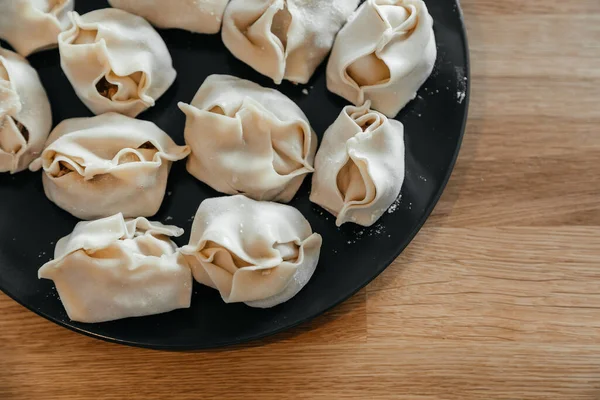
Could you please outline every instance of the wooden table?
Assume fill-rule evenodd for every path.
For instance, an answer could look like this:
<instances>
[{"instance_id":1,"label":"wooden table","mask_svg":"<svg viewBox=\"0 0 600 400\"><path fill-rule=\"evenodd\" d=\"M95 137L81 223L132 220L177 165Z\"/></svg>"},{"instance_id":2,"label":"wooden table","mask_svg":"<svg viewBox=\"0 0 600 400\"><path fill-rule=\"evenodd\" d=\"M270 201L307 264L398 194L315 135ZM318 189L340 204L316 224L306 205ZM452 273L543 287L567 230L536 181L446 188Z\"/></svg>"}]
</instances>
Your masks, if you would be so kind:
<instances>
[{"instance_id":1,"label":"wooden table","mask_svg":"<svg viewBox=\"0 0 600 400\"><path fill-rule=\"evenodd\" d=\"M100 342L55 326L0 294L0 400L75 399L324 398L395 399L600 399L600 0L463 0L473 60L471 116L459 164L440 205L413 244L381 277L341 307L308 324L267 341L231 350L181 354L135 349Z\"/></svg>"}]
</instances>

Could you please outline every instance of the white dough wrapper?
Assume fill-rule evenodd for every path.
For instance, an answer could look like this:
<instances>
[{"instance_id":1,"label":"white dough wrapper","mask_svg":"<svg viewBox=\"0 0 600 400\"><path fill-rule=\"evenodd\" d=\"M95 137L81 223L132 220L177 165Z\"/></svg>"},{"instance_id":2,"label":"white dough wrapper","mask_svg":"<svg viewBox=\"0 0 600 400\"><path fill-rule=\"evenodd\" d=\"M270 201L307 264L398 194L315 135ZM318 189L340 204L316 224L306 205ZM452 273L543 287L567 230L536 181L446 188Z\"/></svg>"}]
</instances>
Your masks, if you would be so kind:
<instances>
[{"instance_id":1,"label":"white dough wrapper","mask_svg":"<svg viewBox=\"0 0 600 400\"><path fill-rule=\"evenodd\" d=\"M52 125L52 115L49 101L43 86L37 73L29 64L27 60L16 53L0 48L0 173L6 172L15 173L25 170L34 159L38 157L50 132Z\"/></svg>"},{"instance_id":2,"label":"white dough wrapper","mask_svg":"<svg viewBox=\"0 0 600 400\"><path fill-rule=\"evenodd\" d=\"M212 34L218 33L220 30L224 12L229 0L118 0L109 0L110 6L141 16L158 28L177 28L197 33Z\"/></svg>"},{"instance_id":3,"label":"white dough wrapper","mask_svg":"<svg viewBox=\"0 0 600 400\"><path fill-rule=\"evenodd\" d=\"M308 283L314 272L318 263L322 239L320 235L312 232L311 226L299 211L289 206L270 202L258 202L241 195L205 200L198 209L192 229L190 244L180 249L191 268L195 279L200 283L218 290L226 303L243 302L252 307L269 308L285 302L295 296Z\"/></svg>"},{"instance_id":4,"label":"white dough wrapper","mask_svg":"<svg viewBox=\"0 0 600 400\"><path fill-rule=\"evenodd\" d=\"M77 95L90 110L97 115L109 112L117 112L131 117L135 117L150 107L168 90L176 78L176 74L168 48L162 38L145 19L118 9L108 8L93 11L82 16L72 11L69 16L73 24L71 28L61 33L58 38L62 69L72 85Z\"/></svg>"},{"instance_id":5,"label":"white dough wrapper","mask_svg":"<svg viewBox=\"0 0 600 400\"><path fill-rule=\"evenodd\" d=\"M34 161L29 168L35 171L43 168L43 183L46 196L57 205L78 218L88 220L103 218L122 212L125 217L148 217L157 214L165 195L167 181L172 162L184 159L190 154L188 146L179 146L163 131L151 122L138 120L115 113L110 113L95 117L64 120L52 131L41 157Z\"/></svg>"},{"instance_id":6,"label":"white dough wrapper","mask_svg":"<svg viewBox=\"0 0 600 400\"><path fill-rule=\"evenodd\" d=\"M278 91L262 87L255 83L226 75L213 75L207 78L190 105L180 103L179 107L186 114L185 141L193 149L186 168L190 173L216 190L228 194L244 194L256 200L287 202L292 200L307 175L313 172L313 163L318 140L305 115L295 103Z\"/></svg>"},{"instance_id":7,"label":"white dough wrapper","mask_svg":"<svg viewBox=\"0 0 600 400\"><path fill-rule=\"evenodd\" d=\"M5 39L20 55L27 56L38 51L57 47L57 37L61 32L69 27L70 23L67 13L74 9L75 0L0 0L0 39Z\"/></svg>"},{"instance_id":8,"label":"white dough wrapper","mask_svg":"<svg viewBox=\"0 0 600 400\"><path fill-rule=\"evenodd\" d=\"M392 118L409 102L415 98L418 90L432 73L437 55L437 51L432 19L423 0L367 0L356 12L337 36L327 68L327 86L330 91L343 97L356 105L362 105L365 101L370 100L373 108Z\"/></svg>"},{"instance_id":9,"label":"white dough wrapper","mask_svg":"<svg viewBox=\"0 0 600 400\"><path fill-rule=\"evenodd\" d=\"M38 273L39 278L53 280L61 300L71 320L86 323L95 323L163 313L177 309L190 307L193 279L189 268L169 237L180 237L184 231L174 226L168 226L141 218L126 220L119 214L100 220L79 223L71 234L59 240L56 246L54 259L41 267Z\"/></svg>"},{"instance_id":10,"label":"white dough wrapper","mask_svg":"<svg viewBox=\"0 0 600 400\"><path fill-rule=\"evenodd\" d=\"M336 224L340 226L348 221L364 226L371 226L384 214L399 196L405 177L405 160L404 127L399 121L389 119L379 112L370 110L368 102L361 107L347 106L329 129L325 133L322 144L316 157L310 200L326 209L337 217Z\"/></svg>"},{"instance_id":11,"label":"white dough wrapper","mask_svg":"<svg viewBox=\"0 0 600 400\"><path fill-rule=\"evenodd\" d=\"M277 85L285 79L295 83L305 84L309 81L316 69L324 60L330 51L334 42L335 36L358 5L359 0L232 0L225 13L222 31L223 42L233 55L253 68L260 73L273 79Z\"/></svg>"}]
</instances>

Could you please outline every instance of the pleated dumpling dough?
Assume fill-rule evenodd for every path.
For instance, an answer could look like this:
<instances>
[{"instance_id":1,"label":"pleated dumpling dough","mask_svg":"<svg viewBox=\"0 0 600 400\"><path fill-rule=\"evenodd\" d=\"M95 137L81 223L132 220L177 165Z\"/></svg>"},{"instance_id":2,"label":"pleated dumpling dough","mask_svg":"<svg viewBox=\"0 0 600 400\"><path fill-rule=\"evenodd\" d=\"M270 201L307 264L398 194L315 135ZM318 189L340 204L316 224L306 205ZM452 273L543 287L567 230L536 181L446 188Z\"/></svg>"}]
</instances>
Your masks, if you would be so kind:
<instances>
[{"instance_id":1,"label":"pleated dumpling dough","mask_svg":"<svg viewBox=\"0 0 600 400\"><path fill-rule=\"evenodd\" d=\"M26 56L40 50L56 47L58 34L69 27L70 22L67 16L67 12L74 10L74 0L0 0L0 39L4 39L21 55Z\"/></svg>"},{"instance_id":2,"label":"pleated dumpling dough","mask_svg":"<svg viewBox=\"0 0 600 400\"><path fill-rule=\"evenodd\" d=\"M400 122L386 118L383 114L370 110L368 102L361 107L347 106L325 134L315 161L315 172L313 179L310 200L326 209L337 217L336 225L340 226L344 223L351 222L365 226L371 226L380 218L399 196L405 178L405 160L404 127Z\"/></svg>"},{"instance_id":3,"label":"pleated dumpling dough","mask_svg":"<svg viewBox=\"0 0 600 400\"><path fill-rule=\"evenodd\" d=\"M6 172L15 173L24 170L41 152L52 127L52 119L51 110L48 98L37 73L29 64L27 60L15 53L0 48L0 173Z\"/></svg>"},{"instance_id":4,"label":"pleated dumpling dough","mask_svg":"<svg viewBox=\"0 0 600 400\"><path fill-rule=\"evenodd\" d=\"M180 107L187 117L185 140L192 150L187 167L191 174L220 192L228 194L244 194L257 200L268 200L288 202L294 197L307 174L313 172L313 161L317 146L317 138L305 115L295 103L276 90L264 88L252 82L226 75L213 75L207 78L190 105L180 103Z\"/></svg>"},{"instance_id":5,"label":"pleated dumpling dough","mask_svg":"<svg viewBox=\"0 0 600 400\"><path fill-rule=\"evenodd\" d=\"M51 201L78 218L88 220L106 217L122 212L127 217L147 217L155 215L159 210L165 194L168 176L172 162L184 159L189 153L189 147L176 145L168 135L151 122L138 120L114 113L109 113L97 117L72 119L61 122L50 135L42 156L31 165L31 170L44 169L43 182L46 195Z\"/></svg>"},{"instance_id":6,"label":"pleated dumpling dough","mask_svg":"<svg viewBox=\"0 0 600 400\"><path fill-rule=\"evenodd\" d=\"M199 33L212 34L219 33L224 12L229 0L112 0L108 0L111 6L143 17L156 26L160 28L177 28Z\"/></svg>"},{"instance_id":7,"label":"pleated dumpling dough","mask_svg":"<svg viewBox=\"0 0 600 400\"><path fill-rule=\"evenodd\" d=\"M318 263L322 239L320 235L312 232L311 226L299 211L292 207L276 203L258 202L241 195L209 199L202 203L196 215L192 229L190 244L180 250L188 262L197 281L218 290L226 303L243 302L252 307L269 308L285 302L292 298L308 283L314 272Z\"/></svg>"},{"instance_id":8,"label":"pleated dumpling dough","mask_svg":"<svg viewBox=\"0 0 600 400\"><path fill-rule=\"evenodd\" d=\"M59 35L58 39L62 68L78 96L89 109L97 115L109 112L116 112L133 117L155 105L155 101L165 93L175 80L176 74L169 51L162 38L147 21L140 17L118 9L109 8L96 10L81 16L74 12L69 13L73 26Z\"/></svg>"},{"instance_id":9,"label":"pleated dumpling dough","mask_svg":"<svg viewBox=\"0 0 600 400\"><path fill-rule=\"evenodd\" d=\"M41 267L38 273L38 277L53 280L62 302L71 320L87 323L97 323L125 318L159 314L177 309L190 307L193 281L191 271L169 237L180 237L184 230L173 226L167 226L141 218L126 220L119 214L100 220L79 223L71 234L61 239L56 245L54 259Z\"/></svg>"},{"instance_id":10,"label":"pleated dumpling dough","mask_svg":"<svg viewBox=\"0 0 600 400\"><path fill-rule=\"evenodd\" d=\"M345 98L356 105L361 105L367 100L371 100L373 109L380 111L389 117L395 117L405 105L416 97L417 91L432 73L437 55L436 43L433 28L433 21L423 0L367 0L357 11L337 36L327 68L327 84L329 90Z\"/></svg>"},{"instance_id":11,"label":"pleated dumpling dough","mask_svg":"<svg viewBox=\"0 0 600 400\"><path fill-rule=\"evenodd\" d=\"M309 81L316 69L323 61L330 51L337 33L356 8L360 0L232 0L225 13L222 32L223 42L233 55L262 74L272 78L278 85L284 79L297 83L305 84Z\"/></svg>"}]
</instances>

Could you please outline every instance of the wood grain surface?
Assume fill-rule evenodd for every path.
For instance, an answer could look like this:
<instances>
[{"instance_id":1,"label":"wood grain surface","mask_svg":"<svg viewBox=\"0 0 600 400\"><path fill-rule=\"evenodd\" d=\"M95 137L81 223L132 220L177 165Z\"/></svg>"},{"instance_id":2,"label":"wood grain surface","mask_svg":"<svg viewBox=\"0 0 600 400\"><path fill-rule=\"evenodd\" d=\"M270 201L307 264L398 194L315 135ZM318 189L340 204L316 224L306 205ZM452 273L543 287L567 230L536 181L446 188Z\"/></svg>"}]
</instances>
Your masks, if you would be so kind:
<instances>
[{"instance_id":1,"label":"wood grain surface","mask_svg":"<svg viewBox=\"0 0 600 400\"><path fill-rule=\"evenodd\" d=\"M600 0L462 0L472 52L472 89L471 116L462 152L454 175L435 213L405 253L377 280L339 308L306 325L263 342L224 351L189 353L170 353L122 347L78 335L39 318L0 293L0 400L62 399L256 399L307 398L338 399L600 399Z\"/></svg>"}]
</instances>

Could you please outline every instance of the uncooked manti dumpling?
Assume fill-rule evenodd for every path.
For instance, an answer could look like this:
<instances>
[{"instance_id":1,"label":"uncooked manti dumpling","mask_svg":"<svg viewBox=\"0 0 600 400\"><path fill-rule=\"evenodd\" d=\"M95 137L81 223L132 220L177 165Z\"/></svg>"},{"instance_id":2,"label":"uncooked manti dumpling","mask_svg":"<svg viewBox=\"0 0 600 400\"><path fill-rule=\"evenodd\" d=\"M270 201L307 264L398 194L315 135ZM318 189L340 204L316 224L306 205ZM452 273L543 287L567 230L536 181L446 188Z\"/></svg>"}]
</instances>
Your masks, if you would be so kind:
<instances>
[{"instance_id":1,"label":"uncooked manti dumpling","mask_svg":"<svg viewBox=\"0 0 600 400\"><path fill-rule=\"evenodd\" d=\"M52 116L48 98L37 73L29 64L27 60L15 53L0 48L0 173L5 172L15 173L26 169L32 160L37 157L42 150L52 126Z\"/></svg>"},{"instance_id":2,"label":"uncooked manti dumpling","mask_svg":"<svg viewBox=\"0 0 600 400\"><path fill-rule=\"evenodd\" d=\"M328 89L357 105L361 105L367 100L371 100L373 108L390 117L395 117L406 104L416 97L417 91L432 73L437 55L435 36L433 30L433 21L423 0L367 0L357 11L337 36L327 68Z\"/></svg>"},{"instance_id":3,"label":"uncooked manti dumpling","mask_svg":"<svg viewBox=\"0 0 600 400\"><path fill-rule=\"evenodd\" d=\"M70 22L67 16L67 12L74 10L74 0L0 0L0 38L5 40L21 55L26 56L40 50L56 47L58 34L69 27Z\"/></svg>"},{"instance_id":4,"label":"uncooked manti dumpling","mask_svg":"<svg viewBox=\"0 0 600 400\"><path fill-rule=\"evenodd\" d=\"M222 34L224 44L235 56L262 74L272 78L278 85L283 79L303 84L308 82L318 66L322 63L330 51L337 33L358 5L359 0L232 0L225 13Z\"/></svg>"},{"instance_id":5,"label":"uncooked manti dumpling","mask_svg":"<svg viewBox=\"0 0 600 400\"><path fill-rule=\"evenodd\" d=\"M318 263L322 239L320 235L312 232L311 226L299 211L292 207L276 203L255 201L240 195L235 196L209 199L202 203L196 215L192 229L190 244L180 250L188 262L197 281L218 290L226 303L243 302L252 307L267 308L286 302L297 294L308 282L312 276Z\"/></svg>"},{"instance_id":6,"label":"uncooked manti dumpling","mask_svg":"<svg viewBox=\"0 0 600 400\"><path fill-rule=\"evenodd\" d=\"M118 9L107 8L98 10L82 15L72 12L68 14L74 25L59 35L58 40L62 67L79 97L88 108L97 115L108 112L116 112L133 117L155 105L155 101L161 97L174 82L176 75L168 49L162 38L147 21L140 17Z\"/></svg>"},{"instance_id":7,"label":"uncooked manti dumpling","mask_svg":"<svg viewBox=\"0 0 600 400\"><path fill-rule=\"evenodd\" d=\"M51 133L42 155L31 166L32 170L44 169L43 182L46 195L51 201L78 218L88 220L106 217L122 212L126 217L150 217L158 212L164 197L169 173L172 162L184 159L189 153L189 147L176 145L168 135L151 122L138 120L114 113L109 113L97 117L72 119L61 122Z\"/></svg>"},{"instance_id":8,"label":"uncooked manti dumpling","mask_svg":"<svg viewBox=\"0 0 600 400\"><path fill-rule=\"evenodd\" d=\"M193 281L191 271L169 237L180 237L184 230L173 226L167 226L141 218L127 221L119 214L100 220L79 223L71 234L61 239L56 245L54 259L41 267L38 273L38 277L53 280L61 300L71 320L87 323L97 323L125 318L157 314L190 307Z\"/></svg>"},{"instance_id":9,"label":"uncooked manti dumpling","mask_svg":"<svg viewBox=\"0 0 600 400\"><path fill-rule=\"evenodd\" d=\"M111 6L143 17L156 26L160 28L177 28L199 33L212 34L219 32L224 12L229 0L112 0L108 0Z\"/></svg>"},{"instance_id":10,"label":"uncooked manti dumpling","mask_svg":"<svg viewBox=\"0 0 600 400\"><path fill-rule=\"evenodd\" d=\"M404 128L400 122L386 118L383 114L370 110L368 102L361 107L347 106L325 134L315 161L315 172L310 200L326 209L337 217L336 225L351 222L365 226L371 226L380 218L399 196L404 181L405 165Z\"/></svg>"},{"instance_id":11,"label":"uncooked manti dumpling","mask_svg":"<svg viewBox=\"0 0 600 400\"><path fill-rule=\"evenodd\" d=\"M192 150L187 167L191 174L220 192L228 194L244 194L257 200L268 200L288 202L294 197L307 174L313 172L313 161L317 146L317 138L305 115L295 103L276 90L264 88L252 82L226 75L214 75L207 78L190 105L179 103L180 107L187 117L185 140Z\"/></svg>"}]
</instances>

